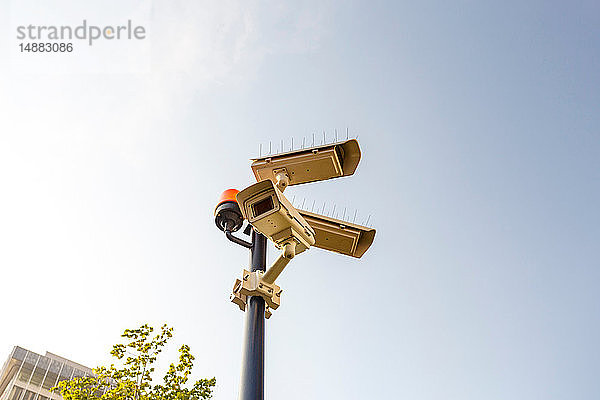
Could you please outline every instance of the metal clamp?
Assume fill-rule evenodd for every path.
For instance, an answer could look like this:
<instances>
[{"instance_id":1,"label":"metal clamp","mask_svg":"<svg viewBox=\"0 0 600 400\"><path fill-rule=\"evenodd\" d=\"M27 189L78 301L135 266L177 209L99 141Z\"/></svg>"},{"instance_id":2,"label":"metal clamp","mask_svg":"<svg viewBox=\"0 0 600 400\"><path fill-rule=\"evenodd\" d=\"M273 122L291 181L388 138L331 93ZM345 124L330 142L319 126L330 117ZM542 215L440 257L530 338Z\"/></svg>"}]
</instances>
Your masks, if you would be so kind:
<instances>
[{"instance_id":1,"label":"metal clamp","mask_svg":"<svg viewBox=\"0 0 600 400\"><path fill-rule=\"evenodd\" d=\"M286 168L285 167L283 168L273 169L273 174L275 179L275 183L278 189L282 192L283 192L290 183L290 177Z\"/></svg>"},{"instance_id":2,"label":"metal clamp","mask_svg":"<svg viewBox=\"0 0 600 400\"><path fill-rule=\"evenodd\" d=\"M277 309L280 304L282 290L277 284L267 282L263 279L264 271L257 271L251 272L244 269L242 279L236 279L230 299L235 304L237 304L240 309L245 312L248 296L259 296L263 298L266 304L265 315L267 319L272 315L271 310Z\"/></svg>"}]
</instances>

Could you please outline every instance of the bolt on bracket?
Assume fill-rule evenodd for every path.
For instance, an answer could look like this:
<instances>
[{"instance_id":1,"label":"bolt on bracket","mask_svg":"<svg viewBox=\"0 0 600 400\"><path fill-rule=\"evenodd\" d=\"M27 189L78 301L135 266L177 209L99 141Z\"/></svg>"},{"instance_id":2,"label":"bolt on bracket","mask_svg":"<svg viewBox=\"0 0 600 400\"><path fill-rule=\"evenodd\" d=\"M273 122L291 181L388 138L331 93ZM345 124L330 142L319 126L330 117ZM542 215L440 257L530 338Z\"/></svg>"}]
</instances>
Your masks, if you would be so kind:
<instances>
[{"instance_id":1,"label":"bolt on bracket","mask_svg":"<svg viewBox=\"0 0 600 400\"><path fill-rule=\"evenodd\" d=\"M242 283L241 279L236 279L235 283L234 284L233 291L230 297L231 302L235 304L239 307L241 311L245 311L246 307L247 300L247 296L241 294L239 290L240 290Z\"/></svg>"}]
</instances>

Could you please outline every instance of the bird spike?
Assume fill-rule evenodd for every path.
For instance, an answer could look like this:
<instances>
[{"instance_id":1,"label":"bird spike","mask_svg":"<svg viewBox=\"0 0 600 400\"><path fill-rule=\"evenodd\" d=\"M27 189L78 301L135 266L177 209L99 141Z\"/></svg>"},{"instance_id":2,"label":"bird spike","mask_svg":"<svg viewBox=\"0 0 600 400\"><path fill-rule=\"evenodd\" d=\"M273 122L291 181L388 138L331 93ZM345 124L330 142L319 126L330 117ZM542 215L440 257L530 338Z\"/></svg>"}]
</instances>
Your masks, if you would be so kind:
<instances>
[{"instance_id":1,"label":"bird spike","mask_svg":"<svg viewBox=\"0 0 600 400\"><path fill-rule=\"evenodd\" d=\"M350 139L349 138L349 130L347 126L346 131L346 140Z\"/></svg>"},{"instance_id":2,"label":"bird spike","mask_svg":"<svg viewBox=\"0 0 600 400\"><path fill-rule=\"evenodd\" d=\"M353 223L355 223L357 214L357 209L355 209L355 211L353 219Z\"/></svg>"},{"instance_id":3,"label":"bird spike","mask_svg":"<svg viewBox=\"0 0 600 400\"><path fill-rule=\"evenodd\" d=\"M338 137L337 128L334 129L335 135L335 142L337 143L338 141Z\"/></svg>"},{"instance_id":4,"label":"bird spike","mask_svg":"<svg viewBox=\"0 0 600 400\"><path fill-rule=\"evenodd\" d=\"M326 134L324 130L323 131L323 145L327 144L326 143Z\"/></svg>"},{"instance_id":5,"label":"bird spike","mask_svg":"<svg viewBox=\"0 0 600 400\"><path fill-rule=\"evenodd\" d=\"M262 143L259 143L259 158L263 157L262 156Z\"/></svg>"},{"instance_id":6,"label":"bird spike","mask_svg":"<svg viewBox=\"0 0 600 400\"><path fill-rule=\"evenodd\" d=\"M300 148L304 149L305 145L305 138L303 135L302 142L302 147Z\"/></svg>"},{"instance_id":7,"label":"bird spike","mask_svg":"<svg viewBox=\"0 0 600 400\"><path fill-rule=\"evenodd\" d=\"M371 215L370 213L365 223L365 226L368 226L371 216Z\"/></svg>"}]
</instances>

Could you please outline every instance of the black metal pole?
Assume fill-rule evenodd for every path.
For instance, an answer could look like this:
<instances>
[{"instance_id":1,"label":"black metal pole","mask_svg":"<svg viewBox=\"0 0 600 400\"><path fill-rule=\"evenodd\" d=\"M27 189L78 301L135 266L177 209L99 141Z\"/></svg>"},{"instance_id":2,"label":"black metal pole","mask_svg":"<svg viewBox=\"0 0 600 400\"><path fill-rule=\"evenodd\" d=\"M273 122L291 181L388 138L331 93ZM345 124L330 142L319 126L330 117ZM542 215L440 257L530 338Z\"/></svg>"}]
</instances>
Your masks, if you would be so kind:
<instances>
[{"instance_id":1,"label":"black metal pole","mask_svg":"<svg viewBox=\"0 0 600 400\"><path fill-rule=\"evenodd\" d=\"M245 315L245 323L240 393L239 400L264 400L264 351L265 329L265 303L264 299L258 296L252 296L247 299L247 303ZM266 237L252 229L252 247L250 253L250 267L251 271L266 270Z\"/></svg>"}]
</instances>

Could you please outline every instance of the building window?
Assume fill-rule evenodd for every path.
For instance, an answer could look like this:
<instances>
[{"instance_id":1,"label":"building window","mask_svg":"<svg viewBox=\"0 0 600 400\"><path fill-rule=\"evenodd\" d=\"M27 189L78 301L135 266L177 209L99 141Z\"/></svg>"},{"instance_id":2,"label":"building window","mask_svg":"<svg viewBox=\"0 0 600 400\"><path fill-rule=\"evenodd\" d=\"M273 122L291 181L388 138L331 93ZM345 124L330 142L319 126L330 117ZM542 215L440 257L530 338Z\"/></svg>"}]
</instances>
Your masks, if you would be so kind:
<instances>
[{"instance_id":1,"label":"building window","mask_svg":"<svg viewBox=\"0 0 600 400\"><path fill-rule=\"evenodd\" d=\"M46 357L41 357L38 362L30 381L31 384L39 388L42 384L42 380L43 380L50 363L50 359Z\"/></svg>"},{"instance_id":2,"label":"building window","mask_svg":"<svg viewBox=\"0 0 600 400\"><path fill-rule=\"evenodd\" d=\"M50 364L46 378L43 383L42 386L44 389L49 390L53 387L54 387L56 382L57 382L58 374L60 372L61 362L60 362L56 360L52 360L51 364Z\"/></svg>"},{"instance_id":3,"label":"building window","mask_svg":"<svg viewBox=\"0 0 600 400\"><path fill-rule=\"evenodd\" d=\"M21 400L33 400L36 394L37 393L27 390L25 394Z\"/></svg>"},{"instance_id":4,"label":"building window","mask_svg":"<svg viewBox=\"0 0 600 400\"><path fill-rule=\"evenodd\" d=\"M34 353L28 352L23 363L18 379L26 384L28 382L31 376L33 370L40 356Z\"/></svg>"},{"instance_id":5,"label":"building window","mask_svg":"<svg viewBox=\"0 0 600 400\"><path fill-rule=\"evenodd\" d=\"M12 358L17 359L15 360L23 361L26 355L27 351L27 350L24 349L17 346L16 346L13 353Z\"/></svg>"},{"instance_id":6,"label":"building window","mask_svg":"<svg viewBox=\"0 0 600 400\"><path fill-rule=\"evenodd\" d=\"M59 381L69 380L71 377L72 372L73 374L73 367L67 366L69 365L64 365L63 369L60 374Z\"/></svg>"},{"instance_id":7,"label":"building window","mask_svg":"<svg viewBox=\"0 0 600 400\"><path fill-rule=\"evenodd\" d=\"M13 386L11 393L8 399L9 400L19 400L23 391L23 389L17 386Z\"/></svg>"}]
</instances>

